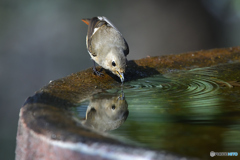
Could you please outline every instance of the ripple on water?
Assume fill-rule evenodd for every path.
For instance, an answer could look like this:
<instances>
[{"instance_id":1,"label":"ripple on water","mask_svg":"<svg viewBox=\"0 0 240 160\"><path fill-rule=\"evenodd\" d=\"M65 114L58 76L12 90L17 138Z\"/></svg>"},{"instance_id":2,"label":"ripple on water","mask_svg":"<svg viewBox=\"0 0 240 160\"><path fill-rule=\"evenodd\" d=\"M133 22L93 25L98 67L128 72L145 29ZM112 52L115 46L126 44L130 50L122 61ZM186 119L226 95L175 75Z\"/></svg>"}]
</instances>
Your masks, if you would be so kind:
<instances>
[{"instance_id":1,"label":"ripple on water","mask_svg":"<svg viewBox=\"0 0 240 160\"><path fill-rule=\"evenodd\" d=\"M212 150L225 151L223 146L227 144L221 144L223 137L227 142L229 138L225 136L229 131L226 132L225 118L230 117L225 109L228 98L223 96L226 88L221 87L220 84L225 84L225 86L231 86L227 83L219 78L219 72L214 68L202 68L188 71L182 71L159 75L130 82L124 84L123 90L129 105L129 116L126 122L119 128L117 130L111 131L111 133L125 139L130 140L159 149L165 149L180 154L205 158L209 157L208 153Z\"/></svg>"},{"instance_id":2,"label":"ripple on water","mask_svg":"<svg viewBox=\"0 0 240 160\"><path fill-rule=\"evenodd\" d=\"M117 129L110 132L123 140L136 142L140 145L146 145L158 149L162 149L183 155L199 157L205 159L209 158L209 151L226 151L230 148L233 150L239 149L240 143L232 140L228 135L234 135L234 139L240 139L240 135L234 133L240 133L239 127L240 125L240 115L238 109L234 112L229 110L240 106L238 99L240 95L239 88L234 93L219 85L231 86L227 83L219 78L219 73L227 75L230 70L228 66L224 66L221 71L219 68L209 68L193 69L189 71L182 71L169 73L162 75L158 75L125 83L122 89L111 89L106 91L111 94L120 93L123 89L128 106L129 114L127 120ZM87 104L86 101L80 107L85 106L86 111ZM233 124L238 127L229 127ZM225 68L227 72L224 72ZM232 72L228 74L234 74ZM234 113L233 117L231 113Z\"/></svg>"},{"instance_id":3,"label":"ripple on water","mask_svg":"<svg viewBox=\"0 0 240 160\"><path fill-rule=\"evenodd\" d=\"M133 105L136 107L141 104L141 107L149 101L150 102L145 108L151 108L149 107L158 108L168 108L173 107L177 104L181 103L183 107L191 107L206 106L207 104L212 106L216 106L219 100L217 96L221 91L219 89L220 87L218 82L222 80L216 78L216 72L207 68L203 69L196 69L189 71L175 73L171 73L163 75L159 75L152 77L147 78L132 82L126 83L124 88L124 92L126 96L128 101L133 102ZM149 104L154 104L154 106L150 105Z\"/></svg>"}]
</instances>

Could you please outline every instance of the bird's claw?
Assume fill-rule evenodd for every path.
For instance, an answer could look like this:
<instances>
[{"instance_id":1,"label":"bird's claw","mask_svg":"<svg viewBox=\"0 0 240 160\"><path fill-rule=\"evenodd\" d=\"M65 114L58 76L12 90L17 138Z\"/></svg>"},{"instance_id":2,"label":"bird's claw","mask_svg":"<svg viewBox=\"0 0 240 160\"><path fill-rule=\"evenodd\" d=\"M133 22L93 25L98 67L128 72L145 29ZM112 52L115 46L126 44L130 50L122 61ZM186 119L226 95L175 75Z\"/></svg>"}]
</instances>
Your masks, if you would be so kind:
<instances>
[{"instance_id":1,"label":"bird's claw","mask_svg":"<svg viewBox=\"0 0 240 160\"><path fill-rule=\"evenodd\" d=\"M96 70L96 68L93 68L94 74L98 76L100 76L104 75L104 74Z\"/></svg>"}]
</instances>

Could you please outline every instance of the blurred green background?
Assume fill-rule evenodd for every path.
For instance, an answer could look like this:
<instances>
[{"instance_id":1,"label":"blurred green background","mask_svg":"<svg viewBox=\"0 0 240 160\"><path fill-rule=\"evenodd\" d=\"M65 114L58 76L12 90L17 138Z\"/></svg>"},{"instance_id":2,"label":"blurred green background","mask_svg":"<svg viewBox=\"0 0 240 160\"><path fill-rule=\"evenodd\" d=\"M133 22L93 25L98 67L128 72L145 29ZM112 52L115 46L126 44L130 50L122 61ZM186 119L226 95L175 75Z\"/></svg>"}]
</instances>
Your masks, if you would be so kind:
<instances>
[{"instance_id":1,"label":"blurred green background","mask_svg":"<svg viewBox=\"0 0 240 160\"><path fill-rule=\"evenodd\" d=\"M88 68L93 65L86 49L85 39L87 31L87 25L81 22L81 18L90 18L96 16L105 16L111 20L121 32L129 44L130 52L128 59L139 59L148 56L158 56L212 48L238 46L240 41L240 1L236 0L200 0L196 1L188 0L130 0L113 1L107 0L53 0L49 1L23 0L19 1L9 0L0 0L0 99L1 110L0 121L1 130L0 135L0 154L1 159L14 159L15 155L15 151L16 139L18 116L20 108L28 96L32 95L43 86L48 84L48 82Z\"/></svg>"}]
</instances>

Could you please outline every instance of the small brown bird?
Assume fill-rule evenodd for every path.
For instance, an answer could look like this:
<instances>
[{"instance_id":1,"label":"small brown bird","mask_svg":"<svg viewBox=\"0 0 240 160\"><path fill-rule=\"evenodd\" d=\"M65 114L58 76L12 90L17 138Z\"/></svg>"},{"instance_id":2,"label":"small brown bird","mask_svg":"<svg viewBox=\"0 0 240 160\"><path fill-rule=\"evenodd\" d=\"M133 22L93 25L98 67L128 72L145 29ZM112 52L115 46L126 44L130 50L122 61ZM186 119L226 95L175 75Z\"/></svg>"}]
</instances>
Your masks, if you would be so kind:
<instances>
[{"instance_id":1,"label":"small brown bird","mask_svg":"<svg viewBox=\"0 0 240 160\"><path fill-rule=\"evenodd\" d=\"M82 21L88 25L88 30L86 38L86 41L87 49L90 55L93 60L94 66L93 70L97 75L101 75L103 73L98 72L95 67L95 62L97 63L104 68L109 70L114 74L120 77L122 83L124 80L124 75L126 67L126 63L127 61L126 57L129 53L129 49L128 45L126 41L118 30L106 17L102 16L97 16L99 17L94 17L91 19L82 19Z\"/></svg>"}]
</instances>

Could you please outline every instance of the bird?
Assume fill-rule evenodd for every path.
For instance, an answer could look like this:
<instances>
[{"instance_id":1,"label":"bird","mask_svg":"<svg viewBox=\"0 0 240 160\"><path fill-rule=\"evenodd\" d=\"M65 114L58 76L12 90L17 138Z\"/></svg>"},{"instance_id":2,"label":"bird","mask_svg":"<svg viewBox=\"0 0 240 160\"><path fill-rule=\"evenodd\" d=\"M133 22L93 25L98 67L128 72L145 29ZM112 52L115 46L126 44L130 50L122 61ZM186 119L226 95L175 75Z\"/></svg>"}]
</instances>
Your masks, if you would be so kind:
<instances>
[{"instance_id":1,"label":"bird","mask_svg":"<svg viewBox=\"0 0 240 160\"><path fill-rule=\"evenodd\" d=\"M106 17L102 16L96 16L98 17L88 18L82 19L82 21L88 25L88 29L86 39L86 44L88 53L89 53L94 64L93 71L94 71L96 75L100 76L103 74L96 70L95 62L99 65L106 69L111 71L111 72L119 77L122 83L124 82L124 75L127 65L127 56L129 53L129 49L128 45L126 41L120 32Z\"/></svg>"}]
</instances>

